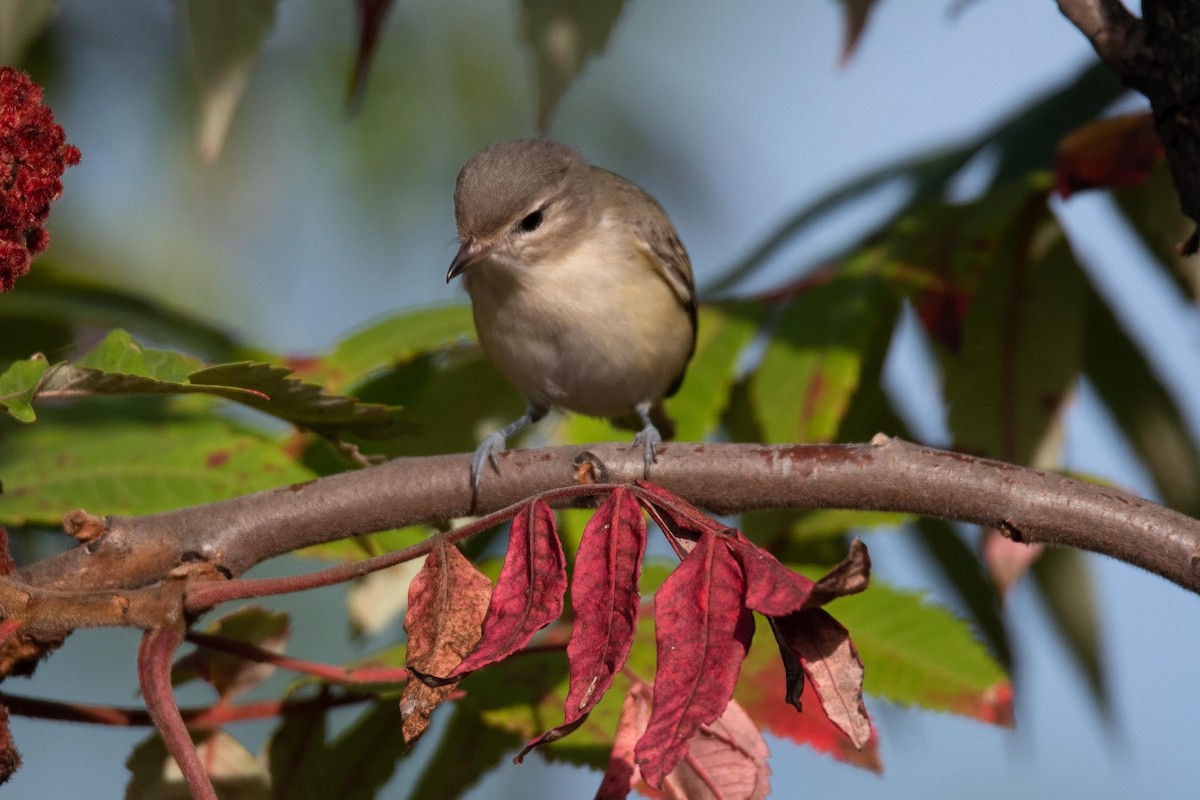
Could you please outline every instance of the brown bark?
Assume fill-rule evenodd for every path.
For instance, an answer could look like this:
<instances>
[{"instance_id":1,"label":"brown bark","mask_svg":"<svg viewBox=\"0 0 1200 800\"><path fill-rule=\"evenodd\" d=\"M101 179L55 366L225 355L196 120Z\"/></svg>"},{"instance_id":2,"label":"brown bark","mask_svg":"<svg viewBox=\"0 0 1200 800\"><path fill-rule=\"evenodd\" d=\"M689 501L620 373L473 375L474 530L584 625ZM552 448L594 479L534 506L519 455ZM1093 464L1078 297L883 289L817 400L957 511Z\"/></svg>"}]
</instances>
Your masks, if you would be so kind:
<instances>
[{"instance_id":1,"label":"brown bark","mask_svg":"<svg viewBox=\"0 0 1200 800\"><path fill-rule=\"evenodd\" d=\"M503 453L500 474L488 473L473 508L466 454L395 460L378 466L210 504L146 516L106 518L102 537L25 567L0 582L0 618L27 618L34 605L72 627L148 624L156 610L169 606L178 589L164 591L164 582L237 577L259 562L310 545L391 528L490 512L542 492L574 483L581 450L573 446ZM996 528L1023 542L1070 546L1102 553L1155 572L1194 592L1200 590L1200 522L1119 490L990 460L915 445L881 436L869 443L845 445L672 444L664 446L650 478L674 493L721 515L770 508L844 508L897 511L975 523ZM643 476L640 455L624 445L598 445L585 452L598 482L627 482Z\"/></svg>"},{"instance_id":2,"label":"brown bark","mask_svg":"<svg viewBox=\"0 0 1200 800\"><path fill-rule=\"evenodd\" d=\"M1087 37L1102 60L1117 73L1126 84L1146 96L1151 103L1157 131L1163 143L1183 213L1200 226L1200 3L1195 0L1143 0L1141 19L1129 12L1119 0L1058 0L1059 10ZM1186 255L1194 254L1200 244L1199 227L1181 248Z\"/></svg>"}]
</instances>

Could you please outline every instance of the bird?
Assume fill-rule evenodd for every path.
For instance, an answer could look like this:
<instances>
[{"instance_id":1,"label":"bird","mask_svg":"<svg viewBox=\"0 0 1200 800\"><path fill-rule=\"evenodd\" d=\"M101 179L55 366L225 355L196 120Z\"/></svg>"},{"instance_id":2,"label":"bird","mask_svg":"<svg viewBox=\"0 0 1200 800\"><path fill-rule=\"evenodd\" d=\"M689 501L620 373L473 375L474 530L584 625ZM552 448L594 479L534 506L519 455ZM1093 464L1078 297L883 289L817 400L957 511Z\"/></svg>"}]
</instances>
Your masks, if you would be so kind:
<instances>
[{"instance_id":1,"label":"bird","mask_svg":"<svg viewBox=\"0 0 1200 800\"><path fill-rule=\"evenodd\" d=\"M644 472L647 476L665 436L673 426L661 403L678 390L696 345L697 302L691 261L667 213L655 199L626 178L588 163L576 149L545 138L504 141L490 146L471 157L461 169L454 189L454 213L460 246L449 267L446 283L461 275L470 299L479 344L504 378L526 399L526 413L483 439L472 456L471 483L476 494L488 463L499 474L498 456L510 436L542 419L552 407L595 417L632 419L640 426L632 446L643 448Z\"/></svg>"}]
</instances>

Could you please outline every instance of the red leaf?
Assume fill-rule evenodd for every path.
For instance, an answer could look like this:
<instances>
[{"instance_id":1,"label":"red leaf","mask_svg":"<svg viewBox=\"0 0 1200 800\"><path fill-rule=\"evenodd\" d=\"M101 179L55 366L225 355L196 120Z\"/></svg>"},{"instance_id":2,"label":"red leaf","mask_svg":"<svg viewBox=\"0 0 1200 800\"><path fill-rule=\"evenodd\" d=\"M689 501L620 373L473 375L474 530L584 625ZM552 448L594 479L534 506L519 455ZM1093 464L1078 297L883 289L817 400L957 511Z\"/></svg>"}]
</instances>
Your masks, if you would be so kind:
<instances>
[{"instance_id":1,"label":"red leaf","mask_svg":"<svg viewBox=\"0 0 1200 800\"><path fill-rule=\"evenodd\" d=\"M652 717L635 751L645 781L656 788L686 753L689 741L700 725L710 723L722 713L731 698L737 675L753 634L753 617L743 604L745 583L740 565L711 530L702 535L693 550L660 587L655 600L657 666Z\"/></svg>"},{"instance_id":2,"label":"red leaf","mask_svg":"<svg viewBox=\"0 0 1200 800\"><path fill-rule=\"evenodd\" d=\"M866 546L858 539L854 539L847 556L811 587L810 593L801 610L815 609L839 597L860 592L866 589L869 583L870 559ZM800 698L804 685L804 678L808 671L802 662L799 651L789 640L788 623L780 616L769 616L770 625L779 647L785 672L786 700L798 710L802 710ZM861 695L861 673L859 679Z\"/></svg>"},{"instance_id":3,"label":"red leaf","mask_svg":"<svg viewBox=\"0 0 1200 800\"><path fill-rule=\"evenodd\" d=\"M682 561L695 545L695 541L706 531L718 532L727 530L726 526L720 524L689 503L657 485L644 480L636 480L634 491L639 501L662 530Z\"/></svg>"},{"instance_id":4,"label":"red leaf","mask_svg":"<svg viewBox=\"0 0 1200 800\"><path fill-rule=\"evenodd\" d=\"M474 670L503 659L525 647L537 631L554 621L561 615L567 581L563 549L556 532L552 510L544 501L537 498L518 513L511 526L508 551L482 626L482 638L472 652L447 676L439 678L418 673L428 685L442 685L460 679Z\"/></svg>"},{"instance_id":5,"label":"red leaf","mask_svg":"<svg viewBox=\"0 0 1200 800\"><path fill-rule=\"evenodd\" d=\"M1157 133L1152 115L1148 112L1113 117L1093 122L1075 131L1063 139L1056 154L1055 173L1056 190L1064 199L1076 191L1093 188L1122 188L1140 184L1152 166L1163 157L1164 149Z\"/></svg>"},{"instance_id":6,"label":"red leaf","mask_svg":"<svg viewBox=\"0 0 1200 800\"><path fill-rule=\"evenodd\" d=\"M15 571L15 563L11 555L8 536L5 528L0 525L0 576L5 576L11 574Z\"/></svg>"},{"instance_id":7,"label":"red leaf","mask_svg":"<svg viewBox=\"0 0 1200 800\"><path fill-rule=\"evenodd\" d=\"M950 284L937 280L931 285L919 291L914 298L914 310L927 333L934 339L942 343L953 356L961 352L963 321L970 302L971 294Z\"/></svg>"},{"instance_id":8,"label":"red leaf","mask_svg":"<svg viewBox=\"0 0 1200 800\"><path fill-rule=\"evenodd\" d=\"M839 597L859 593L868 588L871 564L869 553L862 541L856 538L851 543L849 552L846 557L815 583L812 589L812 594L804 606L811 608L822 606Z\"/></svg>"},{"instance_id":9,"label":"red leaf","mask_svg":"<svg viewBox=\"0 0 1200 800\"><path fill-rule=\"evenodd\" d=\"M1017 542L1005 536L995 529L989 529L984 532L981 548L981 556L985 564L989 576L999 595L1003 599L1011 587L1017 583L1040 557L1044 549L1042 545Z\"/></svg>"},{"instance_id":10,"label":"red leaf","mask_svg":"<svg viewBox=\"0 0 1200 800\"><path fill-rule=\"evenodd\" d=\"M843 7L843 19L844 29L842 49L839 60L842 66L847 65L852 57L865 28L869 16L874 6L878 0L841 0Z\"/></svg>"},{"instance_id":11,"label":"red leaf","mask_svg":"<svg viewBox=\"0 0 1200 800\"><path fill-rule=\"evenodd\" d=\"M615 674L624 664L634 637L640 603L638 586L647 533L640 507L626 489L616 489L585 527L576 559L574 582L571 593L575 622L567 650L571 673L565 720L570 722L588 713L611 684Z\"/></svg>"},{"instance_id":12,"label":"red leaf","mask_svg":"<svg viewBox=\"0 0 1200 800\"><path fill-rule=\"evenodd\" d=\"M487 611L492 591L490 580L475 568L454 545L439 540L410 584L404 627L408 635L407 668L426 674L445 674L457 667L480 639L483 620ZM456 683L432 688L420 681L408 681L400 703L402 735L409 746L420 737L428 726L431 713L453 691Z\"/></svg>"},{"instance_id":13,"label":"red leaf","mask_svg":"<svg viewBox=\"0 0 1200 800\"><path fill-rule=\"evenodd\" d=\"M635 682L624 700L618 723L609 764L595 800L622 800L641 779L639 767L634 757L635 744L645 732L650 716L650 690L643 682Z\"/></svg>"},{"instance_id":14,"label":"red leaf","mask_svg":"<svg viewBox=\"0 0 1200 800\"><path fill-rule=\"evenodd\" d=\"M790 678L797 661L819 697L821 707L829 720L851 740L857 748L862 748L872 736L871 722L864 705L862 691L863 667L846 629L823 609L815 608L772 619L773 626ZM788 686L788 699L798 706L799 692L793 684Z\"/></svg>"},{"instance_id":15,"label":"red leaf","mask_svg":"<svg viewBox=\"0 0 1200 800\"><path fill-rule=\"evenodd\" d=\"M725 537L724 539L742 567L746 584L745 604L748 608L768 616L783 616L799 610L808 602L814 586L812 580L784 566L771 554L747 539L739 530L735 537Z\"/></svg>"},{"instance_id":16,"label":"red leaf","mask_svg":"<svg viewBox=\"0 0 1200 800\"><path fill-rule=\"evenodd\" d=\"M9 725L9 712L5 706L0 705L0 784L7 782L21 765L21 758L16 748ZM629 748L632 752L632 742Z\"/></svg>"},{"instance_id":17,"label":"red leaf","mask_svg":"<svg viewBox=\"0 0 1200 800\"><path fill-rule=\"evenodd\" d=\"M665 788L670 796L698 800L737 798L747 800L762 800L770 795L768 748L756 725L735 700L731 700L722 715L710 725L701 726L690 742L687 755L665 779Z\"/></svg>"},{"instance_id":18,"label":"red leaf","mask_svg":"<svg viewBox=\"0 0 1200 800\"><path fill-rule=\"evenodd\" d=\"M518 763L532 747L558 740L578 727L612 683L615 674L624 665L634 638L640 602L638 583L647 536L646 525L639 505L627 489L617 488L596 512L585 527L576 559L571 594L575 620L567 650L570 667L569 690L565 705L564 723L530 742L517 758Z\"/></svg>"},{"instance_id":19,"label":"red leaf","mask_svg":"<svg viewBox=\"0 0 1200 800\"><path fill-rule=\"evenodd\" d=\"M347 108L350 114L355 114L360 106L364 95L367 76L371 65L384 19L393 0L357 0L356 4L358 20L358 45Z\"/></svg>"},{"instance_id":20,"label":"red leaf","mask_svg":"<svg viewBox=\"0 0 1200 800\"><path fill-rule=\"evenodd\" d=\"M774 687L778 680L778 660L762 659L757 670L744 667L738 690L738 699L758 725L776 736L798 743L805 744L842 762L877 772L882 770L878 736L875 732L866 746L859 751L822 711L819 698L811 684L804 686L802 697L804 711L799 713L789 705L779 702Z\"/></svg>"}]
</instances>

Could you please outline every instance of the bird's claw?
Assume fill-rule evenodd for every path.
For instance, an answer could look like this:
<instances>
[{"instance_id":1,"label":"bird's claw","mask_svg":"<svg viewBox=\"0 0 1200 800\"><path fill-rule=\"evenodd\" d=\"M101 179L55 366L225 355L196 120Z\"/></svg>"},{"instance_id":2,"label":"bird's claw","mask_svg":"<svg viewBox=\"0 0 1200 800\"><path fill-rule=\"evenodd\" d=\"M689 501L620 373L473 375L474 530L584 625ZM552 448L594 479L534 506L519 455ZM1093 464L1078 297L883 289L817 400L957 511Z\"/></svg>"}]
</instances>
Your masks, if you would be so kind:
<instances>
[{"instance_id":1,"label":"bird's claw","mask_svg":"<svg viewBox=\"0 0 1200 800\"><path fill-rule=\"evenodd\" d=\"M656 427L651 424L644 428L635 435L633 446L636 447L640 445L644 448L644 477L648 478L651 465L656 461L658 447L663 444L663 439Z\"/></svg>"},{"instance_id":2,"label":"bird's claw","mask_svg":"<svg viewBox=\"0 0 1200 800\"><path fill-rule=\"evenodd\" d=\"M477 493L481 482L485 466L489 463L495 472L499 474L499 467L498 454L504 450L506 445L506 438L499 432L494 432L486 437L474 451L471 468L471 478L473 490Z\"/></svg>"}]
</instances>

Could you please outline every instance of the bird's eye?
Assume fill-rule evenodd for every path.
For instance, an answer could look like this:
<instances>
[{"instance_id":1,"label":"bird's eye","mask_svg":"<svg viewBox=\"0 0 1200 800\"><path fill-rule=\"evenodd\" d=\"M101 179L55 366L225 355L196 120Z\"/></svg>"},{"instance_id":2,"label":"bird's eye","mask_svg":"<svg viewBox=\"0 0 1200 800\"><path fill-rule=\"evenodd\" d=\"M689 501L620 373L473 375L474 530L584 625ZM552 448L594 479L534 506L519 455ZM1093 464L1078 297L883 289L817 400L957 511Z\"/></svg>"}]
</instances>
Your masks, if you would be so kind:
<instances>
[{"instance_id":1,"label":"bird's eye","mask_svg":"<svg viewBox=\"0 0 1200 800\"><path fill-rule=\"evenodd\" d=\"M538 209L525 216L518 224L519 230L526 233L535 231L540 227L543 221L543 211Z\"/></svg>"}]
</instances>

